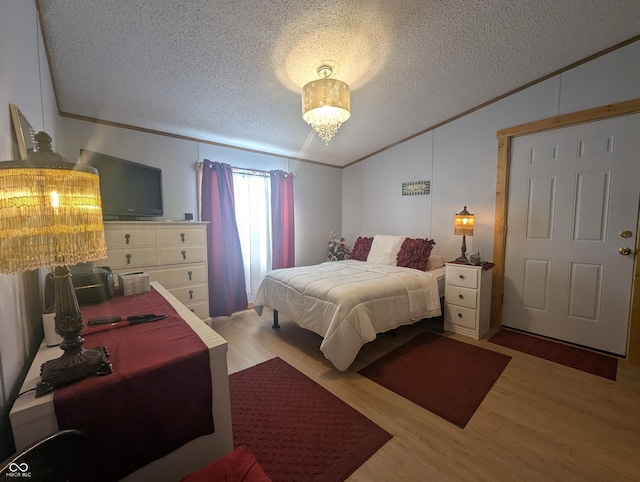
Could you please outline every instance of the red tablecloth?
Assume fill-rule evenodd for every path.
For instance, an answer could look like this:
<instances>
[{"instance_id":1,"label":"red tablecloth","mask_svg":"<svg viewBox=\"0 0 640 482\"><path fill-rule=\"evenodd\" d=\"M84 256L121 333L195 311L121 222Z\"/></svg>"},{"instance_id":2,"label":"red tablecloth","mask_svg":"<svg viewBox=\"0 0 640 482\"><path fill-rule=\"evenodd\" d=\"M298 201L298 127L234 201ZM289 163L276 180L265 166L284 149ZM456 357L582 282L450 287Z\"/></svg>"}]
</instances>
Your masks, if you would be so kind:
<instances>
[{"instance_id":1,"label":"red tablecloth","mask_svg":"<svg viewBox=\"0 0 640 482\"><path fill-rule=\"evenodd\" d=\"M167 454L193 439L214 432L212 409L212 390L208 349L199 337L177 313L164 297L152 288L151 292L115 298L104 303L82 307L84 323L90 318L114 315L128 316L148 313L167 314L166 320L129 326L125 324L91 327L85 327L82 334L85 339L84 348L106 346L113 366L113 374L101 377L90 377L54 391L54 407L60 429L79 429L88 434L96 450L96 457L90 460L81 479L96 481L114 481Z\"/></svg>"}]
</instances>

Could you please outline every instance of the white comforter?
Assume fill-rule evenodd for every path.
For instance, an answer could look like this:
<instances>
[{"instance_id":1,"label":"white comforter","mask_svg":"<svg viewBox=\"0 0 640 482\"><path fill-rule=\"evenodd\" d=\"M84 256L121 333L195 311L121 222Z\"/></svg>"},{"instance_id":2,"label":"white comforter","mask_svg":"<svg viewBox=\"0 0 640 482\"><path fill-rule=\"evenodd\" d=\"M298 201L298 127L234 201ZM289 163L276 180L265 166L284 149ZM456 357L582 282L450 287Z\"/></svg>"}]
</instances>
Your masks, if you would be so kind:
<instances>
[{"instance_id":1,"label":"white comforter","mask_svg":"<svg viewBox=\"0 0 640 482\"><path fill-rule=\"evenodd\" d=\"M408 268L350 260L334 262L326 262L318 265L275 270L268 273L259 288L254 303L255 309L260 316L264 305L288 316L299 325L322 336L323 340L320 349L336 368L343 371L349 367L364 344L375 339L376 334L423 319L440 315L441 311L436 278L430 273Z\"/></svg>"}]
</instances>

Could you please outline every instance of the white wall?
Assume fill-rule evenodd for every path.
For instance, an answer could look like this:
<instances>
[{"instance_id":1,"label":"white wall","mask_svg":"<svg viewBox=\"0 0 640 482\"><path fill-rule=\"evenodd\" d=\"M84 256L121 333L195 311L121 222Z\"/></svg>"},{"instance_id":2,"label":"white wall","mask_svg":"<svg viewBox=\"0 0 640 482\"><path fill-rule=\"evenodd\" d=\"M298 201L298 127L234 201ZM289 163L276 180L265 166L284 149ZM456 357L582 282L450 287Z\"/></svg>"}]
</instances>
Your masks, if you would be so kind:
<instances>
[{"instance_id":1,"label":"white wall","mask_svg":"<svg viewBox=\"0 0 640 482\"><path fill-rule=\"evenodd\" d=\"M63 117L61 122L63 134L61 147L58 152L69 160L77 160L81 148L161 168L163 173L164 220L183 220L185 213L193 213L197 219L197 204L195 163L204 159L225 163L235 167L268 171L278 169L294 173L294 203L296 234L296 265L315 264L325 259L324 247L331 230L339 231L341 223L341 169L230 148L202 143Z\"/></svg>"},{"instance_id":2,"label":"white wall","mask_svg":"<svg viewBox=\"0 0 640 482\"><path fill-rule=\"evenodd\" d=\"M58 118L48 66L41 38L35 1L0 0L0 110L5 112L0 117L0 160L12 159L14 154L14 138L8 104L16 104L34 128L47 131L54 138L54 149L57 148L58 128ZM8 414L11 405L21 385L25 370L29 366L42 337L40 280L38 272L21 275L0 275L0 460L4 460L14 449L9 427Z\"/></svg>"},{"instance_id":3,"label":"white wall","mask_svg":"<svg viewBox=\"0 0 640 482\"><path fill-rule=\"evenodd\" d=\"M467 252L480 252L484 259L491 259L493 250L497 153L497 130L528 122L636 98L640 98L640 42L636 42L535 85L427 133L344 169L342 175L343 206L342 211L342 232L351 243L358 236L370 236L376 234L403 234L413 236L427 236L436 240L435 252L451 260L460 255L461 238L453 235L453 216L466 205L475 216L476 226L473 237L467 237ZM413 176L431 180L431 194L427 196L401 197L401 183L412 180Z\"/></svg>"}]
</instances>

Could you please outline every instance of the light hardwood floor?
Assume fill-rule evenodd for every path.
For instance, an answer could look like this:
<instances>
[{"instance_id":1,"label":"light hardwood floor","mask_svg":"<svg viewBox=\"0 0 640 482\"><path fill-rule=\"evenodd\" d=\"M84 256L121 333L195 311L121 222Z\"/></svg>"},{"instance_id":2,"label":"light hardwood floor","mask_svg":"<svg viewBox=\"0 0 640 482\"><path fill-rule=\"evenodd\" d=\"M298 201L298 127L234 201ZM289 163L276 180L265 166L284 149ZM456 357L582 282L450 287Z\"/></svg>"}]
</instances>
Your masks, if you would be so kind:
<instances>
[{"instance_id":1,"label":"light hardwood floor","mask_svg":"<svg viewBox=\"0 0 640 482\"><path fill-rule=\"evenodd\" d=\"M445 336L510 355L512 360L465 428L461 429L361 376L357 371L414 336L435 326L424 321L398 329L396 337L384 334L363 347L353 365L345 372L337 371L319 350L320 337L299 327L280 314L281 330L271 329L272 312L266 308L261 318L252 310L212 319L212 327L229 342L228 362L230 374L277 356L289 363L392 434L393 438L388 442L348 478L348 482L393 481L563 481L640 481L640 369L623 361L619 362L617 382L556 364L489 343L486 339L478 341L444 332ZM437 370L437 366L415 367L416 371Z\"/></svg>"}]
</instances>

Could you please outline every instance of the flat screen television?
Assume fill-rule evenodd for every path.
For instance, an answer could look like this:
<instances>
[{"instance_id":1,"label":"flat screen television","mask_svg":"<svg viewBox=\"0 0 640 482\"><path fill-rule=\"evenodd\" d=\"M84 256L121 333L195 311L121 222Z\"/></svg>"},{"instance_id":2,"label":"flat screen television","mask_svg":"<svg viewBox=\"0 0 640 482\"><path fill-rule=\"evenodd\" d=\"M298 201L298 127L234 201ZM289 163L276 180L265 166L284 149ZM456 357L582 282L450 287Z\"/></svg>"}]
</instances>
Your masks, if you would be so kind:
<instances>
[{"instance_id":1,"label":"flat screen television","mask_svg":"<svg viewBox=\"0 0 640 482\"><path fill-rule=\"evenodd\" d=\"M158 168L83 149L80 149L80 164L96 167L99 173L103 215L104 219L122 219L129 220L146 217L159 217L163 215L162 176L162 171Z\"/></svg>"}]
</instances>

